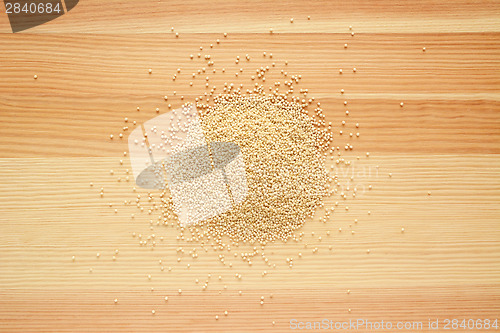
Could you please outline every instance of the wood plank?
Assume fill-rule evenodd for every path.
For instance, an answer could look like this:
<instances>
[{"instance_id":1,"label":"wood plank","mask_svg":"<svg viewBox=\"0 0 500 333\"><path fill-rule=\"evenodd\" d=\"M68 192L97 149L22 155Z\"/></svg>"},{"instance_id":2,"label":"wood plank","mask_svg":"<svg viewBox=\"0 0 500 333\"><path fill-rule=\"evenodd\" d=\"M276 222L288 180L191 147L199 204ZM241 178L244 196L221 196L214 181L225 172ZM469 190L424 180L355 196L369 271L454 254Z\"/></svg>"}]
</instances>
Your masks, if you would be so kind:
<instances>
[{"instance_id":1,"label":"wood plank","mask_svg":"<svg viewBox=\"0 0 500 333\"><path fill-rule=\"evenodd\" d=\"M124 117L142 122L154 116L156 107L167 113L169 103L174 108L204 93L205 76L210 77L210 87L216 86L220 92L225 83L243 83L245 88L251 88L254 83L250 78L256 67L271 66L266 85L286 80L279 71L304 75L298 87L306 89L321 102L329 121L338 127L344 116L343 100L349 100L350 120L347 127L353 129L354 122L360 123L361 138L356 140L356 149L364 151L432 153L498 153L500 148L499 82L500 54L497 34L436 35L368 35L356 37L347 50L343 49L344 38L336 35L282 36L276 39L253 35L233 35L210 51L217 71L192 78L191 74L206 65L205 61L196 58L197 47L214 43L217 35L194 35L185 39L164 41L156 35L140 35L125 37L118 35L87 35L83 37L70 35L6 35L2 38L8 51L0 54L0 61L7 67L0 75L0 120L5 126L0 142L0 157L26 156L114 156L124 151L124 145L106 143L111 133L117 136L123 126ZM233 59L246 54L251 55L251 61L235 64ZM273 60L262 56L263 50L273 54ZM172 76L180 66L181 71L174 83ZM245 71L237 78L233 75L241 68ZM295 49L308 52L289 52L292 44ZM464 52L465 43L471 46L470 51ZM428 46L425 54L421 50L422 44ZM343 143L348 139L338 137L336 141ZM189 60L189 54L195 54L195 60ZM167 103L163 99L164 94L170 96ZM263 48L262 39L270 41ZM153 75L148 74L148 68L154 69ZM344 74L338 74L339 68L344 68ZM402 100L405 104L404 109L398 105ZM38 79L32 80L36 72Z\"/></svg>"},{"instance_id":2,"label":"wood plank","mask_svg":"<svg viewBox=\"0 0 500 333\"><path fill-rule=\"evenodd\" d=\"M268 32L271 27L277 33L297 32L345 32L351 24L355 32L416 32L420 33L437 32L441 33L498 31L500 6L497 1L476 1L458 0L445 2L436 0L423 0L411 2L403 2L395 0L382 0L375 2L368 0L362 0L354 2L347 0L332 1L326 0L304 2L299 0L276 1L262 0L243 2L235 0L216 0L208 2L193 0L173 0L169 1L145 0L124 3L118 0L111 0L104 2L97 0L82 1L69 13L51 22L29 30L38 33L170 33L172 26L181 33L194 32L241 33ZM2 16L0 22L0 32L11 32L6 16ZM294 23L290 24L290 18L294 18ZM307 20L307 16L311 16L311 20Z\"/></svg>"},{"instance_id":3,"label":"wood plank","mask_svg":"<svg viewBox=\"0 0 500 333\"><path fill-rule=\"evenodd\" d=\"M182 263L176 263L178 246L195 247L176 240L178 231L155 223L151 231L149 221L157 221L158 212L147 213L151 203L143 202L144 212L140 212L135 205L124 205L123 200L134 200L137 194L147 195L145 190L133 191L134 183L115 180L123 176L128 165L120 166L116 158L105 158L2 159L0 165L2 201L5 207L0 218L0 242L3 246L0 284L8 288L25 288L47 287L72 288L79 285L133 289L147 288L150 283L145 277L153 270L155 278L153 286L169 286L173 289L200 289L193 282L206 271L227 277L231 290L239 285L249 288L273 287L279 289L286 280L286 288L300 288L305 281L312 286L323 286L331 277L339 285L401 287L409 283L413 285L490 284L498 280L500 251L498 222L500 186L491 186L500 182L500 175L495 168L499 162L498 156L478 155L465 159L460 156L388 155L365 158L354 163L352 167L336 169L343 192L347 184L358 189L357 196L344 201L336 196L326 200L326 206L334 206L335 201L340 201L332 218L327 224L311 221L301 229L307 234L303 243L269 244L265 251L277 268L271 269L258 260L251 268L236 259L232 260L233 268L217 263L218 252L201 253L197 260L185 255ZM138 239L131 236L135 234L163 236L154 251L138 245ZM175 273L160 272L157 261L163 258L164 267L171 266ZM283 261L288 255L298 260L292 271ZM244 275L244 284L234 282L234 271ZM115 248L121 249L116 263L110 260ZM242 245L236 252L248 251L251 247ZM269 269L269 275L262 281L261 272ZM106 192L102 199L99 194L101 186ZM112 168L115 172L114 176L104 171ZM95 268L93 275L88 273L90 266ZM79 259L74 263L70 262L73 255ZM304 259L297 258L299 251L303 253ZM96 252L102 253L102 258L96 259ZM186 263L194 266L187 271ZM316 246L319 253L311 253Z\"/></svg>"},{"instance_id":4,"label":"wood plank","mask_svg":"<svg viewBox=\"0 0 500 333\"><path fill-rule=\"evenodd\" d=\"M389 321L396 327L397 323L408 324L412 332L443 332L444 319L451 319L457 312L462 312L473 318L493 317L498 316L498 308L491 305L499 299L498 289L487 286L476 286L473 291L458 286L419 288L391 288L359 289L347 295L345 290L315 289L306 286L292 292L280 290L246 291L240 296L231 291L221 295L215 292L194 292L178 297L170 297L167 304L160 295L149 292L122 291L117 306L108 301L116 297L116 293L103 291L87 290L64 291L55 293L49 291L29 290L8 291L0 293L0 307L8 306L8 310L0 314L0 319L8 332L37 332L41 331L62 332L112 332L116 331L151 332L254 332L276 331L281 332L291 331L290 320L307 321L321 321L325 319L340 323L361 320L373 322ZM428 319L440 321L439 329L428 329ZM262 293L267 296L274 292L272 300L268 298L262 307L258 302ZM362 331L367 327L361 325L352 331ZM222 314L216 322L213 313ZM151 314L152 307L156 309L156 315ZM221 313L228 310L227 318ZM417 330L421 322L423 328ZM347 307L352 307L350 314Z\"/></svg>"}]
</instances>

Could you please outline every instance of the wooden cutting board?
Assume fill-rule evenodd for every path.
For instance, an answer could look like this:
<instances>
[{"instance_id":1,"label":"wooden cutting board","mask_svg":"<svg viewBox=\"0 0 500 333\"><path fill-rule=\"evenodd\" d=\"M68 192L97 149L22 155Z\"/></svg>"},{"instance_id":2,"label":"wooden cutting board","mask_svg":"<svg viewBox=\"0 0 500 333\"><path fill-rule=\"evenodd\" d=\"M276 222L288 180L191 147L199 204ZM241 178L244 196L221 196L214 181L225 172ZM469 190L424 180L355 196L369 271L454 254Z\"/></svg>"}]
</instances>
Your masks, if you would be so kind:
<instances>
[{"instance_id":1,"label":"wooden cutting board","mask_svg":"<svg viewBox=\"0 0 500 333\"><path fill-rule=\"evenodd\" d=\"M360 320L405 325L413 332L446 332L446 319L500 320L500 3L496 1L246 1L82 1L70 12L46 24L12 35L6 13L0 16L0 332L281 332L315 321L347 322ZM264 250L272 265L257 259L250 267L234 256L252 248L244 245L225 254L232 267L221 265L218 251L177 240L178 229L156 225L157 212L148 215L147 191L133 192L133 179L126 180L128 164L126 137L118 138L124 127L139 124L157 115L194 99L215 86L218 94L226 83L243 84L243 90L251 89L256 81L250 78L259 67L270 66L266 86L299 74L303 77L295 90L307 89L335 128L335 146L353 145L353 150L342 155L353 164L341 168L329 159L328 170L337 170L348 198L330 197L324 204L337 207L329 222L319 222L320 213L303 227L305 241L269 244ZM156 246L139 246L139 233L145 239L155 233ZM135 205L137 194L142 194L143 213ZM215 65L208 67L203 57L209 53ZM440 320L438 329L429 329L429 321ZM197 260L187 255L197 246ZM207 73L192 77L203 66ZM369 332L368 327L360 326L356 332ZM293 257L293 269L285 259ZM200 288L208 280L207 291Z\"/></svg>"}]
</instances>

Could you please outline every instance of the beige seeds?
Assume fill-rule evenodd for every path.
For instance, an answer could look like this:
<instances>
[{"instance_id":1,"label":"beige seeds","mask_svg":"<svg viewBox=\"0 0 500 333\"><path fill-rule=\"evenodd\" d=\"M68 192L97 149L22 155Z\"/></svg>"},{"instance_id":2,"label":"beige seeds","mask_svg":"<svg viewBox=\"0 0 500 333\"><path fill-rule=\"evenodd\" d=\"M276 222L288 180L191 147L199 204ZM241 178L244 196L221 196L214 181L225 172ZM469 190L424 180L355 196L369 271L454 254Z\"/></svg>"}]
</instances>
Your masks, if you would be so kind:
<instances>
[{"instance_id":1,"label":"beige seeds","mask_svg":"<svg viewBox=\"0 0 500 333\"><path fill-rule=\"evenodd\" d=\"M223 236L227 236L234 241L251 241L264 242L278 240L287 240L320 203L326 187L326 173L322 156L332 138L325 129L319 129L305 113L301 104L286 101L284 97L273 95L267 96L258 88L252 96L244 96L236 94L222 95L214 99L214 105L197 104L198 108L203 110L202 124L208 141L233 142L238 144L245 159L249 192L246 200L232 209L227 213L219 215L199 225L205 227L207 232L216 243L220 242ZM295 136L296 140L290 141L290 135ZM288 193L284 199L280 194ZM266 184L273 184L269 188ZM288 209L283 209L284 204Z\"/></svg>"}]
</instances>

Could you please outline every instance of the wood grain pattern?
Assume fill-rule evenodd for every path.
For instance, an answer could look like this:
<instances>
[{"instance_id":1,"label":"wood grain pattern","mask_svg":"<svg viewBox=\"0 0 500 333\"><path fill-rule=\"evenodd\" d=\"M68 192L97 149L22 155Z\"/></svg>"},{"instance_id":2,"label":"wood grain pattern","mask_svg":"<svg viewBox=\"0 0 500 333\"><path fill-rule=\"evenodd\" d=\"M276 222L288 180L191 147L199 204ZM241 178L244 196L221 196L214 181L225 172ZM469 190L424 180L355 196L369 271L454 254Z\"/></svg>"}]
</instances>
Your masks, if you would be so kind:
<instances>
[{"instance_id":1,"label":"wood grain pattern","mask_svg":"<svg viewBox=\"0 0 500 333\"><path fill-rule=\"evenodd\" d=\"M500 3L496 1L286 1L280 2L260 1L146 1L132 2L84 0L67 15L23 33L11 34L6 15L0 14L0 332L231 332L290 331L290 320L314 321L321 320L422 321L424 333L444 331L427 329L428 319L500 318ZM220 92L225 82L253 86L250 76L261 66L271 66L266 83L286 80L279 71L303 75L297 89L308 89L337 129L347 120L343 135L335 134L335 145L353 144L355 150L343 154L352 161L352 168L337 168L343 186L358 187L357 197L345 201L336 196L326 199L327 207L339 202L331 221L320 223L317 216L302 228L306 235L303 243L271 244L264 250L276 269L256 259L250 268L230 252L225 255L234 267L222 266L213 248L176 240L176 228L155 225L157 213L148 214L150 203L143 199L144 212L122 202L147 194L125 180L127 167L126 143L117 138L126 117L139 124L167 110L206 92L204 76ZM193 79L190 74L207 65L197 55L211 54L216 71ZM132 233L157 236L155 250L139 245ZM179 246L200 251L197 259L175 252ZM244 57L248 53L252 60L233 63L237 55ZM288 268L285 259L293 256L294 268ZM171 79L177 68L182 68L175 82ZM360 138L349 138L349 132L360 132ZM200 287L209 278L209 288L204 292ZM181 34L178 39L170 30L171 25ZM245 252L251 247L241 245L236 252ZM98 194L101 187L106 190L103 198Z\"/></svg>"}]
</instances>

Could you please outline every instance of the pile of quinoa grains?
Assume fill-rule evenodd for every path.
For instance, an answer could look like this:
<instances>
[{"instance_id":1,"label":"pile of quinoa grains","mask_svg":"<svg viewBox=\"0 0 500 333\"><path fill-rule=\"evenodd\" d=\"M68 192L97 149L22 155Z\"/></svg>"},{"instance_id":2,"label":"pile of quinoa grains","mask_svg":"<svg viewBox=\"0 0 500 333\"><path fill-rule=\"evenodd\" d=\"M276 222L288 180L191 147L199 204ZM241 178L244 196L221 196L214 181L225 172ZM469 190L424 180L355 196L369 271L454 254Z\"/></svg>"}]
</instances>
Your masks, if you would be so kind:
<instances>
[{"instance_id":1,"label":"pile of quinoa grains","mask_svg":"<svg viewBox=\"0 0 500 333\"><path fill-rule=\"evenodd\" d=\"M322 197L327 194L326 184L329 180L324 165L324 153L328 148L332 138L326 129L318 127L306 114L301 104L287 100L285 94L273 94L266 96L261 86L257 86L250 94L242 95L229 89L228 93L215 97L212 105L198 103L197 107L201 109L203 129L209 141L234 142L240 146L245 161L247 182L249 190L246 200L225 213L219 215L190 228L190 232L196 238L210 237L212 241L219 245L223 244L222 240L225 235L233 242L247 242L264 244L269 241L281 240L286 241L294 236L293 232L302 226L307 216L312 217L315 210L322 202Z\"/></svg>"},{"instance_id":2,"label":"pile of quinoa grains","mask_svg":"<svg viewBox=\"0 0 500 333\"><path fill-rule=\"evenodd\" d=\"M124 148L115 170L108 171L111 177L120 183L120 193L132 193L130 198L121 198L123 205L110 202L105 204L117 214L126 209L131 222L143 228L141 232L131 230L132 239L141 247L169 253L175 260L159 260L159 270L168 272L182 264L187 269L196 264L198 256L213 250L219 269L231 270L234 260L241 260L243 265L252 266L252 262L261 258L266 269L260 272L263 278L278 265L294 266L293 256L271 261L265 248L272 244L287 247L290 240L296 243L312 240L313 245L304 244L304 250L293 255L300 259L305 251L317 253L319 244L332 252L332 237L327 242L319 243L330 235L330 230L308 234L301 230L305 224L321 222L339 233L343 230L332 223L335 210L348 212L347 198L354 199L358 193L353 174L338 172L341 167L349 168L353 160L360 160L361 156L352 156L354 142L360 138L360 125L351 119L347 101L343 98L336 111L343 120L335 125L327 121L320 104L301 83L302 75L288 73L289 62L265 51L253 70L247 69L253 64L250 54L234 54L234 64L226 64L227 68L240 67L240 61L246 64L230 75L226 68L216 64L209 50L221 47L231 37L226 32L208 46L201 46L185 57L199 68L188 74L188 82L179 79L184 71L180 67L173 73L171 85L178 85L178 90L194 89L190 95L200 94L191 100L180 95L173 89L159 98L158 106L151 111L133 105L137 120L130 116L123 118L123 127L117 132L110 134L107 140ZM185 115L194 110L202 140L208 150L205 160L217 165L215 150L222 143L231 143L230 149L236 147L245 175L245 194L238 202L232 196L228 208L211 215L192 223L181 223L172 188L168 186L168 171L167 162L154 163L152 152L165 148L166 141L152 143L156 134L160 133L161 138L171 140L182 133L169 136L161 129L138 120L148 111L147 119L169 115L175 125L175 111ZM131 169L132 150L128 150L127 139L135 129L142 129L144 136L131 141L139 147L146 147L156 168L153 177L161 177L158 188L143 188ZM206 291L210 283L211 274L193 281L196 287ZM91 190L99 189L98 198L105 201L109 192L95 181L90 183ZM218 86L211 86L210 75L216 73L228 80ZM172 297L181 297L182 288L161 297L164 304ZM210 177L204 173L211 171L189 170L191 177ZM154 80L156 70L144 69L147 76ZM230 271L236 280L242 280L241 272ZM228 315L226 311L214 315L216 321ZM183 200L190 201L189 192L182 195ZM118 248L113 255L113 261L118 260ZM176 40L182 37L172 28ZM344 97L344 88L335 93ZM224 181L232 175L220 174ZM366 151L362 158L369 159L370 154ZM262 306L265 300L263 295L258 301ZM348 45L342 43L339 48L346 50ZM218 293L227 291L228 286L224 286ZM157 309L152 309L151 314L159 315ZM147 280L152 281L152 274L147 274ZM164 246L168 241L176 247ZM354 231L350 225L349 231L354 235ZM354 226L359 219L353 219ZM115 305L119 300L113 297ZM371 184L365 189L372 190Z\"/></svg>"},{"instance_id":3,"label":"pile of quinoa grains","mask_svg":"<svg viewBox=\"0 0 500 333\"><path fill-rule=\"evenodd\" d=\"M287 96L293 89L292 84L286 93L265 94L263 86L257 84L254 89L244 94L229 85L225 93L215 96L212 103L197 102L196 107L199 111L203 131L208 142L231 142L237 144L243 155L248 193L244 200L227 211L205 220L187 226L179 224L176 218L174 205L168 186L160 193L162 213L159 220L165 223L172 222L179 226L181 240L188 232L190 241L205 242L209 241L222 249L228 245L222 239L226 239L232 244L246 243L263 245L277 240L285 242L291 238L297 240L298 235L293 232L304 224L306 218L313 216L316 209L323 206L322 198L336 191L328 186L333 180L326 171L325 158L332 141L331 125L325 127L320 106L314 109L319 118L315 120L307 115L306 106L295 99L288 100Z\"/></svg>"}]
</instances>

